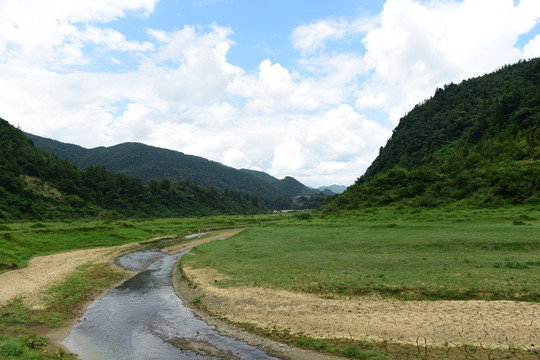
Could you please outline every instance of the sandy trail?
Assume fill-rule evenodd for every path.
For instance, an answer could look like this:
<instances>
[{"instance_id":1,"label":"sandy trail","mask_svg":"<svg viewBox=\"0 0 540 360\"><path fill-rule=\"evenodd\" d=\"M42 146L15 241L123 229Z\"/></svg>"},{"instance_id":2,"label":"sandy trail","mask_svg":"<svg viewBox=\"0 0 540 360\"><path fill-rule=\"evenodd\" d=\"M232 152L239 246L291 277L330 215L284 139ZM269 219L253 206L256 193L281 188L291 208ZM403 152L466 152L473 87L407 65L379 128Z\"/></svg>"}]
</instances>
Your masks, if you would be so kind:
<instances>
[{"instance_id":1,"label":"sandy trail","mask_svg":"<svg viewBox=\"0 0 540 360\"><path fill-rule=\"evenodd\" d=\"M391 342L416 345L420 344L449 346L467 344L506 348L510 345L520 345L524 348L540 350L540 304L508 301L404 301L377 298L325 299L312 295L269 289L251 287L231 288L223 289L214 285L224 277L208 269L195 269L187 267L183 271L191 281L196 283L198 291L205 293L204 305L209 313L233 322L250 323L262 328L290 328L292 333L300 333L317 338L349 338Z\"/></svg>"}]
</instances>

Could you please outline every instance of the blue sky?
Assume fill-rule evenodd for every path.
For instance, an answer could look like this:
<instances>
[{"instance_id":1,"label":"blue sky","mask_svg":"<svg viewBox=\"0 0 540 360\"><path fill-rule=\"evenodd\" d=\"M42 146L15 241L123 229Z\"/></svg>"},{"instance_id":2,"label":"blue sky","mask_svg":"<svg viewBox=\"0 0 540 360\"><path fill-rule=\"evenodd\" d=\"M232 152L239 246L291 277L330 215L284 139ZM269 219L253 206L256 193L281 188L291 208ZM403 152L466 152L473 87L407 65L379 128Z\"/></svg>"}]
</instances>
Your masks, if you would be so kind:
<instances>
[{"instance_id":1,"label":"blue sky","mask_svg":"<svg viewBox=\"0 0 540 360\"><path fill-rule=\"evenodd\" d=\"M353 183L367 168L404 114L418 103L431 96L437 87L494 71L505 64L540 56L540 2L536 0L389 0L385 1L229 0L48 0L1 0L0 10L0 116L27 132L87 147L108 146L128 141L136 141L197 155L235 167L263 170L279 178L290 175L311 186Z\"/></svg>"},{"instance_id":2,"label":"blue sky","mask_svg":"<svg viewBox=\"0 0 540 360\"><path fill-rule=\"evenodd\" d=\"M291 47L289 38L293 30L300 25L326 18L354 18L360 16L375 16L382 10L383 1L359 1L341 0L336 2L299 0L295 1L241 0L190 1L173 0L158 2L151 16L122 18L114 22L111 27L138 40L149 40L145 28L157 28L167 31L181 30L185 24L207 26L213 23L231 28L233 32L230 38L236 43L228 53L228 61L245 69L255 70L262 59L268 58L287 66L295 66L296 51Z\"/></svg>"}]
</instances>

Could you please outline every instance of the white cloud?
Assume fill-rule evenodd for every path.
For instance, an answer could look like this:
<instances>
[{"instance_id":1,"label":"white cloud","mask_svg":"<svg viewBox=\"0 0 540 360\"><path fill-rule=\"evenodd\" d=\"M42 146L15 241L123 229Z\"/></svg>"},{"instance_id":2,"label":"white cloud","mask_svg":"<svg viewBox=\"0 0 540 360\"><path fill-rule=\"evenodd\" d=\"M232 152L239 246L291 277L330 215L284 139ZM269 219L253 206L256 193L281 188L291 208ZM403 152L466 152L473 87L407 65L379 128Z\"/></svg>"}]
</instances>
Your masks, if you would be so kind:
<instances>
[{"instance_id":1,"label":"white cloud","mask_svg":"<svg viewBox=\"0 0 540 360\"><path fill-rule=\"evenodd\" d=\"M196 30L193 26L186 26L182 29L173 33L151 30L152 36L165 43L159 48L155 56L155 64L160 75L156 83L156 91L163 97L172 102L207 104L213 101L219 101L223 98L230 95L228 90L238 77L243 77L244 70L227 62L226 55L232 43L229 37L232 31L228 28L213 25L208 33ZM173 62L174 66L161 66L169 61Z\"/></svg>"},{"instance_id":2,"label":"white cloud","mask_svg":"<svg viewBox=\"0 0 540 360\"><path fill-rule=\"evenodd\" d=\"M298 49L304 52L312 52L318 49L323 48L328 41L340 39L345 36L348 28L348 23L342 19L343 20L320 21L316 23L307 25L303 25L296 28L292 35L293 43L294 48Z\"/></svg>"},{"instance_id":3,"label":"white cloud","mask_svg":"<svg viewBox=\"0 0 540 360\"><path fill-rule=\"evenodd\" d=\"M312 93L312 85L310 81L302 81L296 73L291 74L286 68L277 63L273 64L268 59L261 62L257 76L246 79L239 85L234 88L238 95L245 96L249 99L247 107L251 112L272 113L280 112L287 109L313 109L320 106L320 102Z\"/></svg>"},{"instance_id":4,"label":"white cloud","mask_svg":"<svg viewBox=\"0 0 540 360\"><path fill-rule=\"evenodd\" d=\"M224 155L223 164L236 168L240 169L241 168L250 168L252 163L250 159L246 155L245 153L235 148L226 151Z\"/></svg>"},{"instance_id":5,"label":"white cloud","mask_svg":"<svg viewBox=\"0 0 540 360\"><path fill-rule=\"evenodd\" d=\"M110 29L103 29L92 26L86 26L79 36L79 40L83 42L92 43L98 45L103 45L107 50L129 51L127 52L140 51L145 52L153 49L153 44L148 42L128 41L125 35L117 31Z\"/></svg>"},{"instance_id":6,"label":"white cloud","mask_svg":"<svg viewBox=\"0 0 540 360\"><path fill-rule=\"evenodd\" d=\"M146 106L142 104L131 103L127 105L126 110L119 116L114 119L110 117L111 121L106 130L106 134L117 142L119 143L127 141L135 141L142 138L145 138L151 129L152 125L148 123L150 113Z\"/></svg>"},{"instance_id":7,"label":"white cloud","mask_svg":"<svg viewBox=\"0 0 540 360\"><path fill-rule=\"evenodd\" d=\"M372 107L388 112L395 123L410 109L416 104L432 95L436 87L493 71L502 65L515 62L521 57L521 51L514 47L518 36L531 30L540 18L539 2L532 0L521 1L516 7L512 0L466 0L462 2L448 1L436 1L422 2L411 0L388 0L381 15L381 23L379 27L368 32L363 41L366 49L365 65L375 72L362 86L362 90L358 92L356 106L360 109Z\"/></svg>"},{"instance_id":8,"label":"white cloud","mask_svg":"<svg viewBox=\"0 0 540 360\"><path fill-rule=\"evenodd\" d=\"M348 37L354 36L365 33L373 28L378 18L364 18L349 22L344 19L332 19L320 20L316 22L299 26L294 31L291 36L294 48L301 51L304 55L319 50L325 49L327 43L331 41L336 41Z\"/></svg>"},{"instance_id":9,"label":"white cloud","mask_svg":"<svg viewBox=\"0 0 540 360\"><path fill-rule=\"evenodd\" d=\"M129 141L139 141L204 157L235 167L257 168L279 177L291 175L310 185L337 183L350 184L367 168L392 132L363 114L365 109L380 109L395 122L409 109L432 94L437 86L494 70L504 64L540 54L540 35L530 40L522 50L514 46L519 35L529 32L540 20L539 0L523 0L516 6L512 0L419 1L409 0L388 0L381 15L372 18L324 19L296 28L289 39L300 55L294 68L272 59L262 59L256 71L248 71L231 63L227 57L234 44L232 28L215 24L209 26L183 25L178 30L146 29L147 41L131 38L109 26L109 21L128 16L146 16L152 12L157 0L81 1L56 1L5 0L0 2L0 108L4 119L20 124L25 131L90 147ZM96 54L86 53L89 44L97 54L119 66L134 54L140 62L121 73L96 70ZM78 71L68 70L76 64Z\"/></svg>"},{"instance_id":10,"label":"white cloud","mask_svg":"<svg viewBox=\"0 0 540 360\"><path fill-rule=\"evenodd\" d=\"M391 132L374 121L369 120L363 115L356 112L351 106L344 104L330 110L318 117L304 117L293 121L287 130L288 138L275 146L271 172L281 177L291 173L297 174L298 178L311 183L315 183L317 178L324 178L330 181L332 177L344 184L351 184L358 176L362 174L377 154L379 148L389 136Z\"/></svg>"},{"instance_id":11,"label":"white cloud","mask_svg":"<svg viewBox=\"0 0 540 360\"><path fill-rule=\"evenodd\" d=\"M538 57L540 57L540 35L536 35L535 38L531 39L524 47L524 49L522 57L524 59L530 59Z\"/></svg>"},{"instance_id":12,"label":"white cloud","mask_svg":"<svg viewBox=\"0 0 540 360\"><path fill-rule=\"evenodd\" d=\"M301 145L297 140L293 138L282 142L276 145L272 161L272 172L280 175L286 174L297 171L301 169L305 169L307 164L310 163L311 156L307 150L303 149Z\"/></svg>"},{"instance_id":13,"label":"white cloud","mask_svg":"<svg viewBox=\"0 0 540 360\"><path fill-rule=\"evenodd\" d=\"M104 23L125 16L127 12L138 12L144 16L152 11L157 0L121 0L112 2L105 0L82 0L76 1L54 0L47 1L33 0L3 0L0 4L0 49L7 49L7 56L2 57L4 62L13 62L24 65L51 66L61 67L62 65L85 64L89 61L84 55L81 49L84 44L84 40L114 40L112 44L121 45L122 50L130 47L134 47L135 43L125 41L120 34L108 29L97 31L93 39L88 39L94 27L89 27L86 31L80 26L92 22ZM136 47L149 47L144 44ZM109 39L103 39L104 34Z\"/></svg>"}]
</instances>

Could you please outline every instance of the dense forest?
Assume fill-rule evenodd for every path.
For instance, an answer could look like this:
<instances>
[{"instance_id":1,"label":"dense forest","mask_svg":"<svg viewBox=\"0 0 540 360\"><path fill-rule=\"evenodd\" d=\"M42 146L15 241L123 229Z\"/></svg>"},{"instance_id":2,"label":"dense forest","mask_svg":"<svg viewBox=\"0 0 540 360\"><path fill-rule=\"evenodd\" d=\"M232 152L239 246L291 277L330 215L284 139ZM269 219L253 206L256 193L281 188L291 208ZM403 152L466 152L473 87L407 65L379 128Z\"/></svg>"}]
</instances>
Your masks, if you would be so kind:
<instances>
[{"instance_id":1,"label":"dense forest","mask_svg":"<svg viewBox=\"0 0 540 360\"><path fill-rule=\"evenodd\" d=\"M279 180L265 173L248 170L238 170L228 166L196 156L184 154L180 152L151 146L139 143L124 143L109 147L100 147L88 149L79 146L41 137L26 133L27 137L31 139L36 147L65 159L82 169L94 166L102 166L111 171L121 173L141 180L146 185L153 179L174 181L181 180L187 180L198 185L245 194L249 197L255 197L264 201L267 206L273 209L290 209L294 207L293 197L300 196L308 196L319 192L307 187L291 177Z\"/></svg>"},{"instance_id":2,"label":"dense forest","mask_svg":"<svg viewBox=\"0 0 540 360\"><path fill-rule=\"evenodd\" d=\"M151 180L145 185L142 181L124 174L110 172L102 166L91 166L81 170L69 162L36 148L24 133L0 118L0 219L38 219L95 216L120 217L131 216L144 217L189 216L220 214L250 214L269 211L260 199L232 191L222 191L197 185L189 181Z\"/></svg>"},{"instance_id":3,"label":"dense forest","mask_svg":"<svg viewBox=\"0 0 540 360\"><path fill-rule=\"evenodd\" d=\"M540 58L504 67L493 73L464 81L459 84L450 84L436 90L433 97L419 104L402 118L385 146L381 148L378 156L365 173L344 193L328 200L320 209L331 211L385 205L430 207L459 201L465 203L482 206L503 206L511 204L540 204Z\"/></svg>"}]
</instances>

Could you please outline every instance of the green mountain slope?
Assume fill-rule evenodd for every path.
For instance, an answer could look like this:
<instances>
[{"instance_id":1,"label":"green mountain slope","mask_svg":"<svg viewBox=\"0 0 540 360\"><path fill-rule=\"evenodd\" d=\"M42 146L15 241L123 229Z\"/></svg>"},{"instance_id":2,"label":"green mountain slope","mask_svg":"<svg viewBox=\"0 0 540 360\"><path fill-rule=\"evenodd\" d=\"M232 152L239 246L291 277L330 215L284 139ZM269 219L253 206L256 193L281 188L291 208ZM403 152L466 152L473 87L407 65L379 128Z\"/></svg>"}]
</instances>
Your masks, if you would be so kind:
<instances>
[{"instance_id":1,"label":"green mountain slope","mask_svg":"<svg viewBox=\"0 0 540 360\"><path fill-rule=\"evenodd\" d=\"M263 200L270 207L280 209L292 208L292 196L307 195L313 193L308 188L291 177L279 180L267 174L248 170L238 170L213 161L171 150L146 145L139 143L125 143L110 147L101 147L90 149L86 149L76 145L68 144L30 134L26 134L38 148L54 154L63 159L67 159L74 164L83 169L92 166L103 166L108 170L125 174L140 179L146 184L152 179L187 180L202 186L243 193Z\"/></svg>"},{"instance_id":2,"label":"green mountain slope","mask_svg":"<svg viewBox=\"0 0 540 360\"><path fill-rule=\"evenodd\" d=\"M354 209L361 207L393 204L401 206L433 206L457 201L486 206L501 206L509 204L540 203L540 59L535 59L502 68L494 73L464 81L458 85L451 84L437 90L433 97L418 105L401 119L393 134L367 171L344 193L327 202L322 208L328 210Z\"/></svg>"},{"instance_id":3,"label":"green mountain slope","mask_svg":"<svg viewBox=\"0 0 540 360\"><path fill-rule=\"evenodd\" d=\"M141 181L123 174L113 173L101 166L89 167L82 171L67 161L36 148L24 134L4 120L0 118L0 219L13 219L75 217L103 215L112 216L187 216L232 213L254 213L268 210L260 203L234 192L225 192L200 186L187 181L151 180L148 185L143 185Z\"/></svg>"},{"instance_id":4,"label":"green mountain slope","mask_svg":"<svg viewBox=\"0 0 540 360\"><path fill-rule=\"evenodd\" d=\"M329 191L331 194L329 195L339 194L344 192L347 188L347 186L334 184L333 185L327 186L323 186L318 188L318 190L325 192Z\"/></svg>"},{"instance_id":5,"label":"green mountain slope","mask_svg":"<svg viewBox=\"0 0 540 360\"><path fill-rule=\"evenodd\" d=\"M313 190L309 188L292 177L288 176L280 180L266 173L259 171L245 169L241 169L240 171L251 175L262 180L281 192L287 195L292 196L309 196L319 192Z\"/></svg>"}]
</instances>

